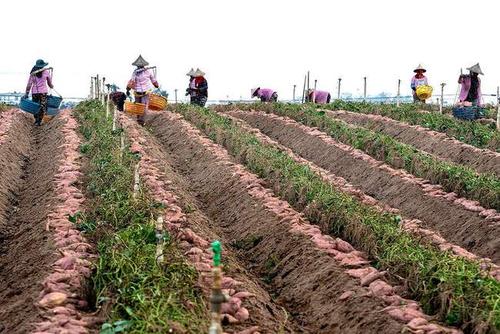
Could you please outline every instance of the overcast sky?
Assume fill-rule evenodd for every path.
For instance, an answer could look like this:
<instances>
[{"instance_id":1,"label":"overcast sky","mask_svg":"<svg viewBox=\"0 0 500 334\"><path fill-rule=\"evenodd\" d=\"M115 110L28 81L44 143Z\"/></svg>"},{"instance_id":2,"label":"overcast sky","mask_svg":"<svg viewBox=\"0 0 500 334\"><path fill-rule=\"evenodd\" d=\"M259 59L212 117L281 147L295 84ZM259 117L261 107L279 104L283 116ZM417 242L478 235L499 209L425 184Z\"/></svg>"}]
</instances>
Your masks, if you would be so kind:
<instances>
[{"instance_id":1,"label":"overcast sky","mask_svg":"<svg viewBox=\"0 0 500 334\"><path fill-rule=\"evenodd\" d=\"M291 98L294 83L301 91L305 72L311 70L311 79L318 79L318 88L331 91L335 97L338 77L342 78L342 91L362 95L363 77L368 76L368 93L396 92L398 79L402 79L402 94L410 94L409 83L414 68L421 62L426 66L430 83L438 91L440 82L447 82L445 93L456 94L459 70L480 61L483 72L483 93L495 93L500 81L500 59L498 49L498 19L500 3L492 0L459 1L350 0L342 1L320 0L296 1L251 0L131 1L62 0L58 1L10 0L0 2L1 13L0 92L24 90L28 73L37 58L43 58L54 67L54 85L63 96L87 96L89 90L90 76L99 73L123 89L133 69L131 64L140 53L150 64L158 66L158 81L173 96L174 89L178 88L180 97L187 86L186 72L192 67L199 67L206 72L209 85L209 99L249 97L250 89L255 86L275 88L282 98Z\"/></svg>"}]
</instances>

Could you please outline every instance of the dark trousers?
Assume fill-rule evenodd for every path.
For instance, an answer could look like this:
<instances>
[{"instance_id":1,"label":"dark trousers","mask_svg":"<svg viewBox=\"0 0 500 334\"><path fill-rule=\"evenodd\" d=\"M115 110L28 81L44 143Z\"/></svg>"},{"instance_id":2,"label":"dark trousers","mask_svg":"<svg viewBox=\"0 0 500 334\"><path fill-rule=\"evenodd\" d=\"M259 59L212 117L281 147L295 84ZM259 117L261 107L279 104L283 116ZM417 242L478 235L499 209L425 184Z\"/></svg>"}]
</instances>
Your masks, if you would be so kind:
<instances>
[{"instance_id":1,"label":"dark trousers","mask_svg":"<svg viewBox=\"0 0 500 334\"><path fill-rule=\"evenodd\" d=\"M42 120L47 111L47 94L45 93L39 93L37 94L32 94L32 100L35 102L40 104L40 109L38 113L34 115L36 123L41 123Z\"/></svg>"}]
</instances>

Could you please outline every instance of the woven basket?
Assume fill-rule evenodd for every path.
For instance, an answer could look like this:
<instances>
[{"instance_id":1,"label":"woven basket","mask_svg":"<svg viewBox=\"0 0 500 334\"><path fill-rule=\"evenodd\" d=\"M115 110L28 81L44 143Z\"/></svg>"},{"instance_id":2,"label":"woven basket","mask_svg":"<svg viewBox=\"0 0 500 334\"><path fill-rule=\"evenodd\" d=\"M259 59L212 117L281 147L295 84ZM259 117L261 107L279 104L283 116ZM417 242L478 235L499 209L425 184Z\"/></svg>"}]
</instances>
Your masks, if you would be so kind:
<instances>
[{"instance_id":1,"label":"woven basket","mask_svg":"<svg viewBox=\"0 0 500 334\"><path fill-rule=\"evenodd\" d=\"M433 89L431 86L425 85L421 85L423 86L418 86L416 90L417 97L421 100L425 100L431 97L432 95Z\"/></svg>"},{"instance_id":2,"label":"woven basket","mask_svg":"<svg viewBox=\"0 0 500 334\"><path fill-rule=\"evenodd\" d=\"M125 101L124 106L124 111L129 114L141 116L144 115L146 107L146 105L141 103L134 103L129 101Z\"/></svg>"},{"instance_id":3,"label":"woven basket","mask_svg":"<svg viewBox=\"0 0 500 334\"><path fill-rule=\"evenodd\" d=\"M150 94L149 97L148 109L155 111L161 111L166 109L167 105L167 100L165 97L155 94Z\"/></svg>"}]
</instances>

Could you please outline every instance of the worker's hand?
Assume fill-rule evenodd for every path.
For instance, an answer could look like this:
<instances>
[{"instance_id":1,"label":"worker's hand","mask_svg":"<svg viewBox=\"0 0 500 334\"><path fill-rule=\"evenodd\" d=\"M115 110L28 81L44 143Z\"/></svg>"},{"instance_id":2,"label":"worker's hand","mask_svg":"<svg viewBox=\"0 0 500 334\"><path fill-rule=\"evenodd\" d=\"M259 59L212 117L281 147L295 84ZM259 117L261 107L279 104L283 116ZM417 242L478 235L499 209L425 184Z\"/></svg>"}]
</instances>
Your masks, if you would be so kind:
<instances>
[{"instance_id":1,"label":"worker's hand","mask_svg":"<svg viewBox=\"0 0 500 334\"><path fill-rule=\"evenodd\" d=\"M157 83L152 85L154 85L154 87L159 88L159 84Z\"/></svg>"},{"instance_id":2,"label":"worker's hand","mask_svg":"<svg viewBox=\"0 0 500 334\"><path fill-rule=\"evenodd\" d=\"M28 95L30 94L26 93L25 94L22 98L23 99L28 99Z\"/></svg>"},{"instance_id":3,"label":"worker's hand","mask_svg":"<svg viewBox=\"0 0 500 334\"><path fill-rule=\"evenodd\" d=\"M127 97L130 97L130 89L127 89L126 92Z\"/></svg>"}]
</instances>

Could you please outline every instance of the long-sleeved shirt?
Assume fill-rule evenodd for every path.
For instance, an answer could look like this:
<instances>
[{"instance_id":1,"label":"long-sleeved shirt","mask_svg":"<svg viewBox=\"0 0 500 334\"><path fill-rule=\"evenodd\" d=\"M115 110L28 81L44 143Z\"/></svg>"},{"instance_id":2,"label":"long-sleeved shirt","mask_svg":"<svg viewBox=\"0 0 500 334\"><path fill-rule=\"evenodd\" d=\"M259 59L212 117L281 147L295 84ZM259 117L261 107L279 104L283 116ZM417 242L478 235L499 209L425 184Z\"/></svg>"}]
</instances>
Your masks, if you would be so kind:
<instances>
[{"instance_id":1,"label":"long-sleeved shirt","mask_svg":"<svg viewBox=\"0 0 500 334\"><path fill-rule=\"evenodd\" d=\"M274 92L274 90L266 88L260 88L257 93L256 96L261 99L262 102L270 102L273 94Z\"/></svg>"},{"instance_id":2,"label":"long-sleeved shirt","mask_svg":"<svg viewBox=\"0 0 500 334\"><path fill-rule=\"evenodd\" d=\"M411 89L416 91L417 87L424 85L428 85L428 82L427 77L423 76L422 78L418 78L415 76L413 76L411 80Z\"/></svg>"},{"instance_id":3,"label":"long-sleeved shirt","mask_svg":"<svg viewBox=\"0 0 500 334\"><path fill-rule=\"evenodd\" d=\"M465 75L459 77L458 83L461 84L461 90L459 96L459 101L463 102L467 100L468 96L470 100L469 92L471 88L472 84L472 79L470 75ZM476 96L471 98L476 101L469 101L471 102L475 102L480 106L482 105L482 101L481 82L479 77L477 78L478 82L476 93Z\"/></svg>"},{"instance_id":4,"label":"long-sleeved shirt","mask_svg":"<svg viewBox=\"0 0 500 334\"><path fill-rule=\"evenodd\" d=\"M148 69L136 69L133 73L131 78L128 83L127 87L133 89L139 93L144 93L152 89L156 86L158 86L158 83L152 71Z\"/></svg>"},{"instance_id":5,"label":"long-sleeved shirt","mask_svg":"<svg viewBox=\"0 0 500 334\"><path fill-rule=\"evenodd\" d=\"M325 104L329 102L330 98L330 93L326 91L314 90L312 90L309 94L309 101L311 101L318 104ZM314 101L312 101L313 99L313 95L314 97Z\"/></svg>"},{"instance_id":6,"label":"long-sleeved shirt","mask_svg":"<svg viewBox=\"0 0 500 334\"><path fill-rule=\"evenodd\" d=\"M52 80L51 75L49 70L44 70L39 78L36 74L34 74L30 75L28 81L27 88L26 86L26 90L27 94L31 89L32 94L47 94L50 88L48 87L53 88Z\"/></svg>"}]
</instances>

